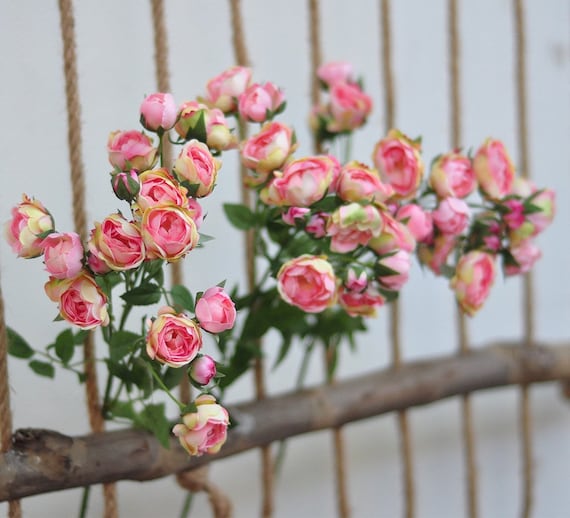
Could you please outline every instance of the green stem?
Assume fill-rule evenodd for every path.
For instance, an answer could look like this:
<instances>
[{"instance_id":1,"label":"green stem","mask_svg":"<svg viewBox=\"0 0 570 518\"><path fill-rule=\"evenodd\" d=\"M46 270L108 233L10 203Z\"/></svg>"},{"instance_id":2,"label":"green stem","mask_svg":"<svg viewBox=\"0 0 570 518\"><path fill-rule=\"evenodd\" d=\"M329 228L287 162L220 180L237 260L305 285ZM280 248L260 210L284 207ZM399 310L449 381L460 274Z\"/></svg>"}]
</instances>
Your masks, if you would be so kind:
<instances>
[{"instance_id":1,"label":"green stem","mask_svg":"<svg viewBox=\"0 0 570 518\"><path fill-rule=\"evenodd\" d=\"M352 147L352 134L349 134L344 137L345 142L343 143L345 144L344 149L344 159L343 163L348 163L350 159L350 157L352 153L351 149Z\"/></svg>"},{"instance_id":2,"label":"green stem","mask_svg":"<svg viewBox=\"0 0 570 518\"><path fill-rule=\"evenodd\" d=\"M91 486L86 486L83 488L83 492L80 507L79 514L79 518L85 518L87 514L88 504Z\"/></svg>"},{"instance_id":3,"label":"green stem","mask_svg":"<svg viewBox=\"0 0 570 518\"><path fill-rule=\"evenodd\" d=\"M193 499L193 493L191 492L187 492L180 515L180 518L188 518L190 515L191 506Z\"/></svg>"},{"instance_id":4,"label":"green stem","mask_svg":"<svg viewBox=\"0 0 570 518\"><path fill-rule=\"evenodd\" d=\"M124 328L124 326L129 315L132 309L132 305L130 304L125 304L119 325L119 331L122 331Z\"/></svg>"},{"instance_id":5,"label":"green stem","mask_svg":"<svg viewBox=\"0 0 570 518\"><path fill-rule=\"evenodd\" d=\"M166 386L160 377L152 367L148 366L150 371L155 380L161 388L168 396L179 408L181 410L185 409L185 405L178 400Z\"/></svg>"}]
</instances>

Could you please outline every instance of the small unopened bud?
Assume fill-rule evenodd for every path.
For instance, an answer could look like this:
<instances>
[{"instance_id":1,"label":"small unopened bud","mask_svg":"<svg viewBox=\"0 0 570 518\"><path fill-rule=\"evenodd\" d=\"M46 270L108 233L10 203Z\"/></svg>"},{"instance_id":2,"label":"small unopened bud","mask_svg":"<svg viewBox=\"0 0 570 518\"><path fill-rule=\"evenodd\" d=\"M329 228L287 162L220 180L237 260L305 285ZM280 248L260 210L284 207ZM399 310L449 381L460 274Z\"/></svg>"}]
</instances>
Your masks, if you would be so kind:
<instances>
[{"instance_id":1,"label":"small unopened bud","mask_svg":"<svg viewBox=\"0 0 570 518\"><path fill-rule=\"evenodd\" d=\"M120 199L130 202L136 198L140 190L140 183L137 172L134 169L129 172L124 172L112 173L111 183L115 195Z\"/></svg>"},{"instance_id":2,"label":"small unopened bud","mask_svg":"<svg viewBox=\"0 0 570 518\"><path fill-rule=\"evenodd\" d=\"M203 355L193 361L190 370L190 375L195 382L201 385L207 385L216 374L216 368L215 361L211 357L207 355Z\"/></svg>"}]
</instances>

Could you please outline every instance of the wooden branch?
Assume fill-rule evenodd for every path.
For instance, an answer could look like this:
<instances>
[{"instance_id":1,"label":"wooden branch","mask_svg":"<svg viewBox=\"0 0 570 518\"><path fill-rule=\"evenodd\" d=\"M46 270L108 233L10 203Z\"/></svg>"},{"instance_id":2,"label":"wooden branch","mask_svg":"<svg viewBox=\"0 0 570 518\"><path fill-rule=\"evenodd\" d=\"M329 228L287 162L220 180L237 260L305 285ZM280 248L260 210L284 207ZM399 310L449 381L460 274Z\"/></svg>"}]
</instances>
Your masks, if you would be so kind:
<instances>
[{"instance_id":1,"label":"wooden branch","mask_svg":"<svg viewBox=\"0 0 570 518\"><path fill-rule=\"evenodd\" d=\"M301 434L336 426L397 410L426 404L446 398L493 387L570 379L570 341L557 346L536 344L532 347L523 347L517 342L495 344L463 354L404 364L397 372L389 369L367 374L328 386L324 386L230 407L230 413L238 425L230 431L228 440L218 455L190 458L173 437L169 450L162 449L154 437L141 430L129 429L75 437L69 437L49 430L27 429L15 431L11 450L0 456L0 502L57 490L128 479L141 481L154 479L198 466L254 448Z\"/></svg>"}]
</instances>

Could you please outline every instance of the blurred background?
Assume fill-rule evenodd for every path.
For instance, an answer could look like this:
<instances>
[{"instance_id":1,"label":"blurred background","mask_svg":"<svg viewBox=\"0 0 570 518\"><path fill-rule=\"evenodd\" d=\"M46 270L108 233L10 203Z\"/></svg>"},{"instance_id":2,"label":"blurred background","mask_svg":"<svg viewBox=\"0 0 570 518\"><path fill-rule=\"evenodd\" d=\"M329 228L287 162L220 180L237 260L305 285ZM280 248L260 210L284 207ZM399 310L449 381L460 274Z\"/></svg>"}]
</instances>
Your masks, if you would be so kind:
<instances>
[{"instance_id":1,"label":"blurred background","mask_svg":"<svg viewBox=\"0 0 570 518\"><path fill-rule=\"evenodd\" d=\"M0 127L1 164L0 219L4 223L23 192L38 198L53 212L59 230L72 230L62 53L57 2L2 2L0 21L0 109L4 122ZM538 240L544 255L535 268L537 339L556 342L570 338L570 248L568 235L570 187L570 3L566 0L526 0L526 21L531 174L538 186L548 186L557 192L558 212L554 223ZM150 4L135 0L76 2L75 13L89 221L100 220L119 206L110 189L105 145L110 130L138 128L138 108L145 95L156 91ZM450 150L447 1L400 0L392 5L393 52L397 127L412 137L422 135L424 160L428 164L435 155ZM517 165L513 6L508 0L459 1L464 144L476 149L488 135L503 140ZM310 105L309 21L307 1L242 0L245 35L256 81L272 81L283 87L289 106L280 119L294 126L300 143L297 157L312 152L307 122ZM465 490L459 400L448 400L410 411L416 480L418 517L437 518L464 516ZM518 517L521 499L520 433L518 427L519 392L514 388L482 392L473 397L481 517ZM179 103L203 93L207 80L234 64L228 4L223 0L166 1L172 92ZM321 2L323 60L350 60L376 103L367 127L355 133L353 157L370 164L373 146L384 134L379 1L328 0ZM350 503L355 518L402 516L401 466L395 416L389 415L346 426ZM531 387L536 477L534 517L565 518L570 508L570 402L564 400L556 383ZM335 516L332 445L329 431L291 439L277 487L275 517ZM216 191L203 204L208 214L203 230L217 239L190 254L184 263L184 278L194 292L222 281L244 284L242 236L223 219L222 203L240 201L237 153L225 153ZM77 436L89 432L83 392L73 376L59 370L54 381L37 378L22 360L10 359L10 382L15 427L42 427ZM451 354L457 347L453 298L446 283L415 266L402 295L404 360ZM51 322L57 310L42 291L46 277L41 261L16 260L3 239L0 243L0 264L7 322L33 344L43 348L64 326ZM474 348L496 339L519 339L523 330L520 280L500 277L485 308L468 324ZM259 453L254 451L212 464L210 476L233 499L236 518L260 515ZM185 495L172 477L154 482L118 484L120 515L141 517L178 516ZM353 353L343 348L338 377L351 377L390 365L386 311L381 311ZM23 500L25 517L76 516L82 491L70 490ZM301 358L300 348L267 377L270 395L292 389ZM230 389L228 403L252 399L254 381L247 375ZM323 381L322 357L316 354L310 366L310 384ZM206 495L195 496L192 516L211 516ZM92 491L89 516L101 516L101 491ZM269 367L278 351L270 336L266 346Z\"/></svg>"}]
</instances>

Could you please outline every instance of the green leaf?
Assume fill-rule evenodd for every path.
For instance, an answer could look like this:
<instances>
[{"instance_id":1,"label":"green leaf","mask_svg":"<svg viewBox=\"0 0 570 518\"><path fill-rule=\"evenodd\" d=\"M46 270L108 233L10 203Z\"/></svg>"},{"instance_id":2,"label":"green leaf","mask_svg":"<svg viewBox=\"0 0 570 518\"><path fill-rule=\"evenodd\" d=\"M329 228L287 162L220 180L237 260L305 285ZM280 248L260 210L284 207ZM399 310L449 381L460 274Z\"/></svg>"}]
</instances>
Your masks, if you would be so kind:
<instances>
[{"instance_id":1,"label":"green leaf","mask_svg":"<svg viewBox=\"0 0 570 518\"><path fill-rule=\"evenodd\" d=\"M282 343L277 357L272 368L273 370L277 368L282 362L286 357L291 347L292 341L291 337L286 337L288 338L284 338Z\"/></svg>"},{"instance_id":2,"label":"green leaf","mask_svg":"<svg viewBox=\"0 0 570 518\"><path fill-rule=\"evenodd\" d=\"M141 343L143 339L140 335L129 331L121 330L114 333L111 338L109 346L109 351L110 357L113 362L117 362L133 351L139 343Z\"/></svg>"},{"instance_id":3,"label":"green leaf","mask_svg":"<svg viewBox=\"0 0 570 518\"><path fill-rule=\"evenodd\" d=\"M55 352L58 358L62 361L64 365L67 365L73 356L75 344L74 339L73 333L71 329L67 329L58 334L55 341Z\"/></svg>"},{"instance_id":4,"label":"green leaf","mask_svg":"<svg viewBox=\"0 0 570 518\"><path fill-rule=\"evenodd\" d=\"M202 245L206 243L215 239L213 236L202 233L200 233L199 244Z\"/></svg>"},{"instance_id":5,"label":"green leaf","mask_svg":"<svg viewBox=\"0 0 570 518\"><path fill-rule=\"evenodd\" d=\"M160 287L154 283L148 283L136 287L124 293L121 297L126 303L134 306L149 305L159 302L161 295Z\"/></svg>"},{"instance_id":6,"label":"green leaf","mask_svg":"<svg viewBox=\"0 0 570 518\"><path fill-rule=\"evenodd\" d=\"M194 115L191 120L191 124L189 129L186 135L186 140L196 139L206 144L207 142L207 132L205 120L205 110L200 110L197 115Z\"/></svg>"},{"instance_id":7,"label":"green leaf","mask_svg":"<svg viewBox=\"0 0 570 518\"><path fill-rule=\"evenodd\" d=\"M23 359L27 359L33 356L35 352L22 336L9 327L7 328L8 346L8 353L12 356Z\"/></svg>"},{"instance_id":8,"label":"green leaf","mask_svg":"<svg viewBox=\"0 0 570 518\"><path fill-rule=\"evenodd\" d=\"M165 406L163 402L158 404L151 404L145 407L138 417L138 422L145 428L154 434L159 442L164 448L168 449L170 445L170 424L165 415Z\"/></svg>"},{"instance_id":9,"label":"green leaf","mask_svg":"<svg viewBox=\"0 0 570 518\"><path fill-rule=\"evenodd\" d=\"M167 367L166 371L162 376L162 380L168 389L172 389L179 385L181 381L185 374L185 369L181 368Z\"/></svg>"},{"instance_id":10,"label":"green leaf","mask_svg":"<svg viewBox=\"0 0 570 518\"><path fill-rule=\"evenodd\" d=\"M37 360L33 360L29 362L29 367L37 374L45 377L54 378L55 372L53 365L49 363Z\"/></svg>"},{"instance_id":11,"label":"green leaf","mask_svg":"<svg viewBox=\"0 0 570 518\"><path fill-rule=\"evenodd\" d=\"M187 310L193 313L195 307L194 298L189 290L185 286L181 285L176 285L171 288L170 292L174 303L182 308Z\"/></svg>"},{"instance_id":12,"label":"green leaf","mask_svg":"<svg viewBox=\"0 0 570 518\"><path fill-rule=\"evenodd\" d=\"M233 226L241 230L248 230L256 225L256 218L254 213L247 207L241 204L235 204L225 203L223 206L226 216Z\"/></svg>"},{"instance_id":13,"label":"green leaf","mask_svg":"<svg viewBox=\"0 0 570 518\"><path fill-rule=\"evenodd\" d=\"M75 333L75 334L73 338L74 342L74 345L82 345L85 341L87 337L90 332L89 330L80 330Z\"/></svg>"},{"instance_id":14,"label":"green leaf","mask_svg":"<svg viewBox=\"0 0 570 518\"><path fill-rule=\"evenodd\" d=\"M110 412L113 417L120 417L128 419L132 421L136 421L136 413L133 407L133 403L130 401L115 401L111 407Z\"/></svg>"}]
</instances>

